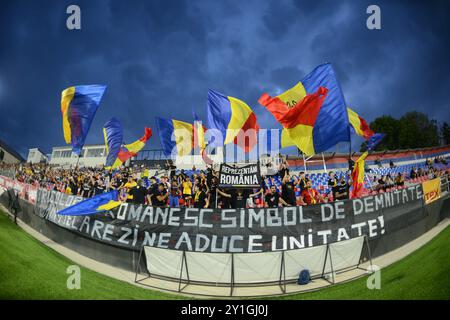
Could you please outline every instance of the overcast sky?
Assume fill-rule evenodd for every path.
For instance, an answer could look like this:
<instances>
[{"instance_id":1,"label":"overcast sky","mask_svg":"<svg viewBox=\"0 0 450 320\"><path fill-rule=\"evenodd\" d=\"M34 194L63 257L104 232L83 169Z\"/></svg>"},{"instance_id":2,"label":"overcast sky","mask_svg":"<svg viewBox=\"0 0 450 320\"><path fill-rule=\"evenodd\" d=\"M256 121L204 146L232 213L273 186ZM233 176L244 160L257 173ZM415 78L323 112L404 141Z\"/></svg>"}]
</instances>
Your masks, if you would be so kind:
<instances>
[{"instance_id":1,"label":"overcast sky","mask_svg":"<svg viewBox=\"0 0 450 320\"><path fill-rule=\"evenodd\" d=\"M319 64L330 61L335 69L348 105L369 121L383 114L398 117L410 110L421 111L440 121L449 121L450 65L450 27L449 23L450 1L309 1L293 0L271 1L262 0L248 1L198 0L182 1L93 0L85 1L28 1L9 0L1 2L0 17L0 138L26 156L30 147L39 147L49 153L52 146L64 145L60 108L60 93L66 87L79 84L106 84L108 88L92 125L86 143L103 143L102 126L113 115L123 122L126 143L142 137L144 125L154 128L154 135L146 148L161 148L155 126L154 115L192 122L192 108L206 121L206 90L214 89L247 102L255 112L262 128L279 127L272 115L256 102L263 91L274 95L294 85ZM66 7L77 3L81 9L81 30L71 31L66 28ZM381 30L366 29L367 6L375 3L381 7Z\"/></svg>"}]
</instances>

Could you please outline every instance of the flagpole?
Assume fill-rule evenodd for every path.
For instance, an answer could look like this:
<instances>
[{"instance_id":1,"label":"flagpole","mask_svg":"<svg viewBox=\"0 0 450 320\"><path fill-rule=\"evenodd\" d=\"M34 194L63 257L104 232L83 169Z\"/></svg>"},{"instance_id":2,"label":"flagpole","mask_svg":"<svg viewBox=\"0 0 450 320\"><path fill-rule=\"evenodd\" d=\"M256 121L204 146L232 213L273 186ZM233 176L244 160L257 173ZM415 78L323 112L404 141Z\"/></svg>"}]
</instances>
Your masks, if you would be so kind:
<instances>
[{"instance_id":1,"label":"flagpole","mask_svg":"<svg viewBox=\"0 0 450 320\"><path fill-rule=\"evenodd\" d=\"M216 186L216 192L215 205L215 209L217 209L218 203L218 186Z\"/></svg>"},{"instance_id":2,"label":"flagpole","mask_svg":"<svg viewBox=\"0 0 450 320\"><path fill-rule=\"evenodd\" d=\"M306 167L306 162L305 157L303 151L302 154L304 165L304 169L305 175L307 170Z\"/></svg>"},{"instance_id":3,"label":"flagpole","mask_svg":"<svg viewBox=\"0 0 450 320\"><path fill-rule=\"evenodd\" d=\"M75 167L77 170L79 161L80 157L80 153L77 158L76 167Z\"/></svg>"},{"instance_id":4,"label":"flagpole","mask_svg":"<svg viewBox=\"0 0 450 320\"><path fill-rule=\"evenodd\" d=\"M349 161L351 159L352 147L351 136L350 134L349 143Z\"/></svg>"},{"instance_id":5,"label":"flagpole","mask_svg":"<svg viewBox=\"0 0 450 320\"><path fill-rule=\"evenodd\" d=\"M325 174L327 171L326 165L325 161L324 154L322 151L322 157L324 169Z\"/></svg>"}]
</instances>

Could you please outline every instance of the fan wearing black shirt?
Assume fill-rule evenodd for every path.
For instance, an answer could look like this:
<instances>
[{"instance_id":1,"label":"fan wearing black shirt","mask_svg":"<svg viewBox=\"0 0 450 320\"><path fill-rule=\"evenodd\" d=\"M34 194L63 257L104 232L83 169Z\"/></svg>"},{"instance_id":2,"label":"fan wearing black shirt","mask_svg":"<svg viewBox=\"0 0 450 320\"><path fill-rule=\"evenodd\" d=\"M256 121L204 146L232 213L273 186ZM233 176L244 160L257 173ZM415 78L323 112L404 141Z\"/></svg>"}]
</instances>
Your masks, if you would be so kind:
<instances>
[{"instance_id":1,"label":"fan wearing black shirt","mask_svg":"<svg viewBox=\"0 0 450 320\"><path fill-rule=\"evenodd\" d=\"M210 181L206 186L207 188L206 195L207 193L209 208L216 208L216 206L217 188L218 181L217 177L213 176ZM208 177L207 180L208 182Z\"/></svg>"},{"instance_id":2,"label":"fan wearing black shirt","mask_svg":"<svg viewBox=\"0 0 450 320\"><path fill-rule=\"evenodd\" d=\"M150 180L150 185L147 189L148 191L148 195L150 200L149 204L153 205L154 198L155 200L158 193L158 185L155 177L151 177Z\"/></svg>"},{"instance_id":3,"label":"fan wearing black shirt","mask_svg":"<svg viewBox=\"0 0 450 320\"><path fill-rule=\"evenodd\" d=\"M176 168L177 167L168 161L166 161L165 168L168 173L168 175L172 181L174 179Z\"/></svg>"},{"instance_id":4,"label":"fan wearing black shirt","mask_svg":"<svg viewBox=\"0 0 450 320\"><path fill-rule=\"evenodd\" d=\"M207 208L208 205L207 200L206 194L203 190L203 187L199 184L197 184L194 189L195 190L194 197L194 208Z\"/></svg>"},{"instance_id":5,"label":"fan wearing black shirt","mask_svg":"<svg viewBox=\"0 0 450 320\"><path fill-rule=\"evenodd\" d=\"M120 177L116 176L115 176L111 178L110 185L110 189L117 190L118 190L121 185L121 182Z\"/></svg>"},{"instance_id":6,"label":"fan wearing black shirt","mask_svg":"<svg viewBox=\"0 0 450 320\"><path fill-rule=\"evenodd\" d=\"M386 187L385 176L381 176L381 177L378 181L378 185L379 189L387 190L386 189Z\"/></svg>"},{"instance_id":7,"label":"fan wearing black shirt","mask_svg":"<svg viewBox=\"0 0 450 320\"><path fill-rule=\"evenodd\" d=\"M286 174L289 174L289 170L288 165L286 161L284 161L284 162L280 164L279 173L280 178L283 179Z\"/></svg>"},{"instance_id":8,"label":"fan wearing black shirt","mask_svg":"<svg viewBox=\"0 0 450 320\"><path fill-rule=\"evenodd\" d=\"M86 178L83 182L81 192L81 196L85 198L89 198L91 194L91 186L90 181Z\"/></svg>"},{"instance_id":9,"label":"fan wearing black shirt","mask_svg":"<svg viewBox=\"0 0 450 320\"><path fill-rule=\"evenodd\" d=\"M290 181L291 179L290 175L286 173L282 181L282 192L281 194L282 198L288 206L296 206L297 202L297 201L294 189L294 184Z\"/></svg>"},{"instance_id":10,"label":"fan wearing black shirt","mask_svg":"<svg viewBox=\"0 0 450 320\"><path fill-rule=\"evenodd\" d=\"M137 185L130 190L130 195L133 195L133 199L132 202L136 204L145 204L145 201L147 197L148 193L147 189L143 186L143 184L142 180L138 180Z\"/></svg>"},{"instance_id":11,"label":"fan wearing black shirt","mask_svg":"<svg viewBox=\"0 0 450 320\"><path fill-rule=\"evenodd\" d=\"M354 160L353 160L350 158L349 157L348 164L348 169L351 171L353 171L355 163Z\"/></svg>"},{"instance_id":12,"label":"fan wearing black shirt","mask_svg":"<svg viewBox=\"0 0 450 320\"><path fill-rule=\"evenodd\" d=\"M158 207L166 207L167 205L167 199L169 194L165 188L165 186L163 183L159 183L158 186L158 188L155 194L153 194L152 201L153 206Z\"/></svg>"},{"instance_id":13,"label":"fan wearing black shirt","mask_svg":"<svg viewBox=\"0 0 450 320\"><path fill-rule=\"evenodd\" d=\"M334 172L330 171L329 173L328 186L331 188L333 196L333 199L336 199L337 197L336 193L337 193L339 185L337 178L335 176Z\"/></svg>"},{"instance_id":14,"label":"fan wearing black shirt","mask_svg":"<svg viewBox=\"0 0 450 320\"><path fill-rule=\"evenodd\" d=\"M334 200L341 200L348 199L349 197L349 187L344 177L341 177L339 184L336 189L336 192L334 196Z\"/></svg>"},{"instance_id":15,"label":"fan wearing black shirt","mask_svg":"<svg viewBox=\"0 0 450 320\"><path fill-rule=\"evenodd\" d=\"M273 208L274 207L278 207L280 203L283 205L288 206L288 204L282 199L277 191L276 186L272 185L270 188L270 193L266 194L265 199L266 206L269 207Z\"/></svg>"},{"instance_id":16,"label":"fan wearing black shirt","mask_svg":"<svg viewBox=\"0 0 450 320\"><path fill-rule=\"evenodd\" d=\"M96 195L104 193L105 189L105 187L103 182L99 177L94 183L94 194Z\"/></svg>"},{"instance_id":17,"label":"fan wearing black shirt","mask_svg":"<svg viewBox=\"0 0 450 320\"><path fill-rule=\"evenodd\" d=\"M255 193L251 194L250 194L249 190L245 189L231 189L229 193L224 192L220 190L218 191L220 195L226 198L230 198L230 204L232 209L239 208L246 208L247 206L247 201L250 197L254 197L262 192L261 190Z\"/></svg>"}]
</instances>

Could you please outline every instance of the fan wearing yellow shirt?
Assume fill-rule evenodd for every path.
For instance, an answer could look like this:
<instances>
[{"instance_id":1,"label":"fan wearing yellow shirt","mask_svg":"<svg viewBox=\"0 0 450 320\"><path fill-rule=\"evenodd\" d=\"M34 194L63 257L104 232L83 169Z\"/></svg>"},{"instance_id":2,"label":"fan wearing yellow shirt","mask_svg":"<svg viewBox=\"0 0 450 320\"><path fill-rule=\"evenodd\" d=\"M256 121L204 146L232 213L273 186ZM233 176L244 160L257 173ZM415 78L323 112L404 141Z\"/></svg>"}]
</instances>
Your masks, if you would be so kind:
<instances>
[{"instance_id":1,"label":"fan wearing yellow shirt","mask_svg":"<svg viewBox=\"0 0 450 320\"><path fill-rule=\"evenodd\" d=\"M130 202L129 203L133 202L133 195L129 193L131 189L137 186L137 184L135 180L130 176L127 183L125 183L124 187L126 190L127 194L127 198L126 202Z\"/></svg>"},{"instance_id":2,"label":"fan wearing yellow shirt","mask_svg":"<svg viewBox=\"0 0 450 320\"><path fill-rule=\"evenodd\" d=\"M186 207L190 207L190 203L192 198L192 183L189 178L188 176L184 177L184 181L182 183L183 198L185 202L186 206Z\"/></svg>"}]
</instances>

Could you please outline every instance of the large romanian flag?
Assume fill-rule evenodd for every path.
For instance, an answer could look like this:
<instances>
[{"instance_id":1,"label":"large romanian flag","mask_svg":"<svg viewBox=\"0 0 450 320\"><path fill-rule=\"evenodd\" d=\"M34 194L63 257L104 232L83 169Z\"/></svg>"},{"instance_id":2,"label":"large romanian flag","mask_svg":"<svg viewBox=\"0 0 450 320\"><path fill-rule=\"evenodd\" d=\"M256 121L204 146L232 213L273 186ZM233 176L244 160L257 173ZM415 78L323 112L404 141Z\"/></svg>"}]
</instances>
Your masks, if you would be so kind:
<instances>
[{"instance_id":1,"label":"large romanian flag","mask_svg":"<svg viewBox=\"0 0 450 320\"><path fill-rule=\"evenodd\" d=\"M316 119L312 133L313 149L309 151L313 154L325 151L340 142L350 142L350 137L349 122L346 104L341 88L331 64L327 63L318 66L302 80L290 89L277 96L280 100L284 102L288 108L292 108L304 98L308 95L315 94L321 86L328 89L327 96L320 109ZM299 137L293 137L284 129L281 136L281 146L286 147L298 144L293 141Z\"/></svg>"},{"instance_id":2,"label":"large romanian flag","mask_svg":"<svg viewBox=\"0 0 450 320\"><path fill-rule=\"evenodd\" d=\"M227 96L213 90L209 90L208 94L207 109L208 125L210 129L218 129L222 134L223 141L217 141L215 145L234 143L243 148L245 152L249 152L257 143L257 135L260 127L259 127L256 116L250 107L243 101L233 97Z\"/></svg>"},{"instance_id":3,"label":"large romanian flag","mask_svg":"<svg viewBox=\"0 0 450 320\"><path fill-rule=\"evenodd\" d=\"M282 101L277 97L273 98L266 94L262 95L259 100L259 103L266 107L271 112L278 122L282 125L289 137L301 151L308 155L312 155L315 154L313 135L313 130L323 103L327 95L328 89L320 87L316 93L306 96L290 108Z\"/></svg>"},{"instance_id":4,"label":"large romanian flag","mask_svg":"<svg viewBox=\"0 0 450 320\"><path fill-rule=\"evenodd\" d=\"M158 129L162 148L165 155L172 158L179 156L191 155L194 147L194 126L190 123L172 119L168 119L164 118L156 117L156 122Z\"/></svg>"},{"instance_id":5,"label":"large romanian flag","mask_svg":"<svg viewBox=\"0 0 450 320\"><path fill-rule=\"evenodd\" d=\"M106 85L81 85L77 86L72 86L62 91L61 98L61 108L63 124L64 137L67 144L72 144L72 151L79 156L84 145L86 137L90 128L93 119L98 108L103 95L106 89Z\"/></svg>"},{"instance_id":6,"label":"large romanian flag","mask_svg":"<svg viewBox=\"0 0 450 320\"><path fill-rule=\"evenodd\" d=\"M364 152L358 159L355 163L354 168L352 174L352 182L353 190L352 188L351 198L356 198L361 196L362 192L364 189L364 177L365 158L367 157L368 153L369 152Z\"/></svg>"}]
</instances>

